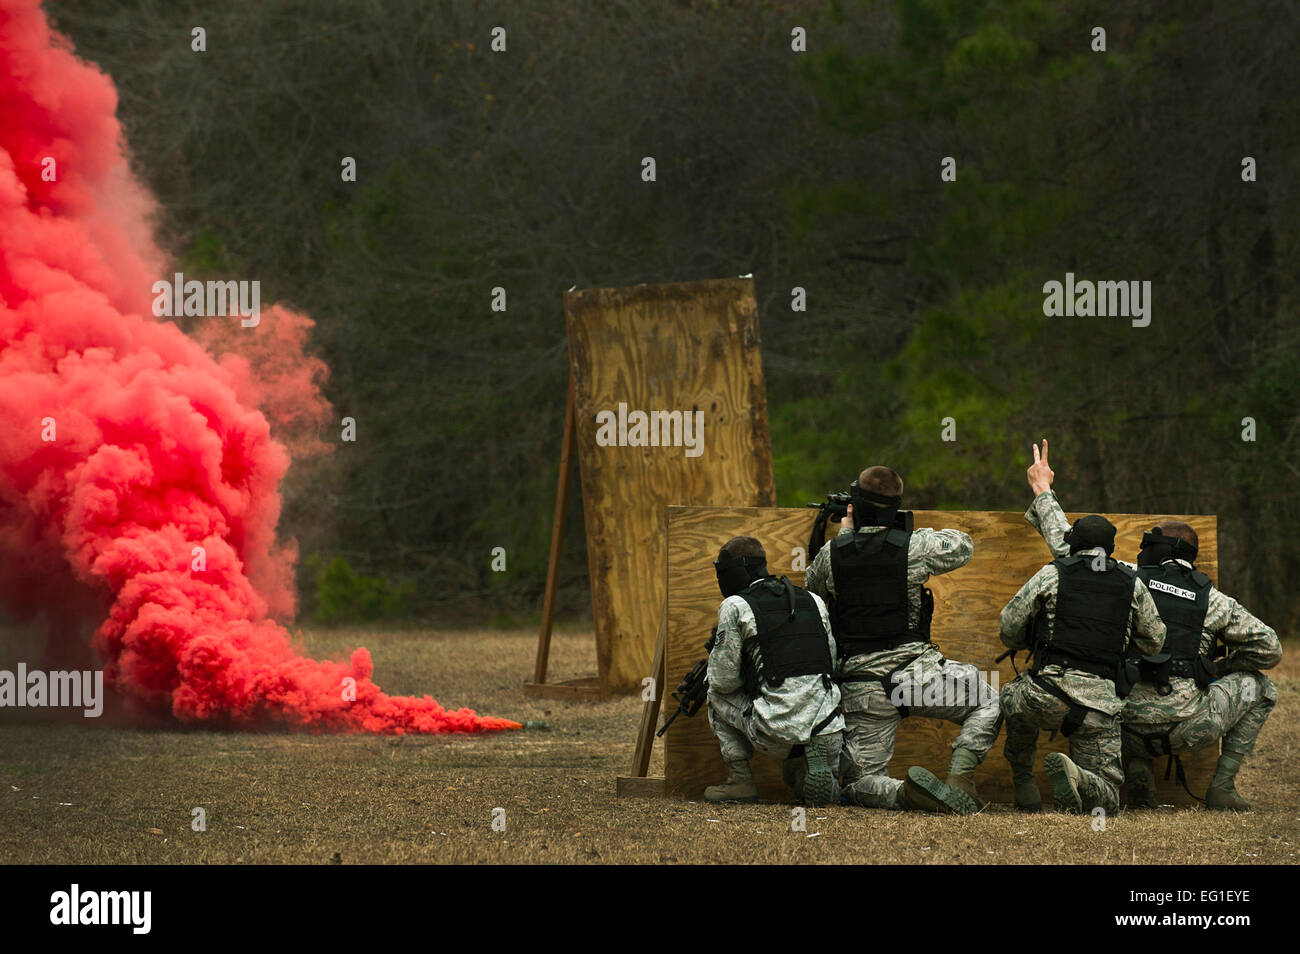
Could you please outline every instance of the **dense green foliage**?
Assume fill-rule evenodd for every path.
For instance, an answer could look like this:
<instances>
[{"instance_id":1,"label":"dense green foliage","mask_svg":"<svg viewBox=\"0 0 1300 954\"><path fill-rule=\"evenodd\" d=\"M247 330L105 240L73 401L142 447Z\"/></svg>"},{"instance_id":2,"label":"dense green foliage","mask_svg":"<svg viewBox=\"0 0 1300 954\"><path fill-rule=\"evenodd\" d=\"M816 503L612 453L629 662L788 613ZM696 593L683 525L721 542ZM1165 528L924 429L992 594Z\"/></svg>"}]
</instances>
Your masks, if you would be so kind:
<instances>
[{"instance_id":1,"label":"dense green foliage","mask_svg":"<svg viewBox=\"0 0 1300 954\"><path fill-rule=\"evenodd\" d=\"M410 610L410 601L414 588L411 583L393 584L381 578L356 573L343 557L337 556L322 565L318 558L308 558L308 568L317 568L312 593L315 620L323 623L368 622L404 617Z\"/></svg>"},{"instance_id":2,"label":"dense green foliage","mask_svg":"<svg viewBox=\"0 0 1300 954\"><path fill-rule=\"evenodd\" d=\"M533 606L544 580L567 369L560 294L564 289L756 273L779 498L797 505L845 485L866 463L889 462L905 475L910 506L1022 509L1030 440L1049 436L1061 495L1068 509L1220 514L1223 585L1284 632L1300 620L1300 606L1285 575L1300 548L1281 528L1300 515L1300 377L1293 268L1299 116L1288 104L1300 78L1297 12L1276 0L1121 5L1061 0L902 0L898 2L412 3L396 0L233 3L82 0L50 4L80 52L114 76L137 169L163 201L162 234L187 272L262 279L264 300L285 299L312 314L335 409L358 420L358 442L291 476L284 525L312 558L299 580L318 613L339 595L420 614L445 605ZM1043 282L1080 278L1152 281L1152 322L1043 316ZM580 502L572 504L560 607L578 611L586 600ZM508 52L487 52L495 25L508 28ZM207 28L208 53L190 52L189 30ZM808 30L808 53L790 52L792 27ZM657 157L659 181L639 180L644 155ZM357 182L340 181L341 157L357 158ZM489 311L495 286L508 290L508 312ZM792 287L807 289L808 311L791 312ZM490 570L494 546L508 550L508 572ZM1241 181L1242 157L1257 160L1258 182ZM1241 440L1243 417L1255 418L1257 441ZM1092 50L1093 27L1106 28L1106 52ZM957 180L940 181L941 159L951 156ZM958 439L940 438L949 417Z\"/></svg>"}]
</instances>

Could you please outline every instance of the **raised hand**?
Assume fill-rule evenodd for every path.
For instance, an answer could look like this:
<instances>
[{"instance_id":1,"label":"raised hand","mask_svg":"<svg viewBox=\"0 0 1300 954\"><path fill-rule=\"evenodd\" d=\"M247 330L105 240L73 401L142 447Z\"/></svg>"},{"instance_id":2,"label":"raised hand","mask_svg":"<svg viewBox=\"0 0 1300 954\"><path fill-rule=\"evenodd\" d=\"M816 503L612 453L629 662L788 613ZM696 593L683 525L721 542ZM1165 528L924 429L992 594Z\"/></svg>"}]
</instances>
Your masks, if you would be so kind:
<instances>
[{"instance_id":1,"label":"raised hand","mask_svg":"<svg viewBox=\"0 0 1300 954\"><path fill-rule=\"evenodd\" d=\"M1054 477L1054 473L1051 469L1048 462L1048 442L1046 438L1042 439L1041 453L1038 444L1032 445L1034 462L1027 470L1027 476L1030 488L1036 496L1051 488Z\"/></svg>"}]
</instances>

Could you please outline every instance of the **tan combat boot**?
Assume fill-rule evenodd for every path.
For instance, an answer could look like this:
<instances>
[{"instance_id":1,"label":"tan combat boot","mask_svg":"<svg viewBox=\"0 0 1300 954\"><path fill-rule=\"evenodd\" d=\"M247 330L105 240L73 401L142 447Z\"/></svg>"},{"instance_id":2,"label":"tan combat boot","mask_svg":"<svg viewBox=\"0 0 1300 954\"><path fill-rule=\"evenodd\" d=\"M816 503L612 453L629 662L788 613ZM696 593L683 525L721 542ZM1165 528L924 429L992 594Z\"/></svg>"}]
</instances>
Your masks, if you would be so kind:
<instances>
[{"instance_id":1,"label":"tan combat boot","mask_svg":"<svg viewBox=\"0 0 1300 954\"><path fill-rule=\"evenodd\" d=\"M1207 792L1206 801L1206 807L1211 810L1245 812L1251 811L1251 805L1235 791L1235 787L1227 790L1211 785Z\"/></svg>"},{"instance_id":2,"label":"tan combat boot","mask_svg":"<svg viewBox=\"0 0 1300 954\"><path fill-rule=\"evenodd\" d=\"M1208 810L1246 812L1251 810L1250 804L1235 791L1235 777L1241 765L1242 755L1225 751L1220 755L1214 776L1207 791L1206 806Z\"/></svg>"},{"instance_id":3,"label":"tan combat boot","mask_svg":"<svg viewBox=\"0 0 1300 954\"><path fill-rule=\"evenodd\" d=\"M707 787L704 792L704 801L711 803L723 803L727 802L751 804L758 802L758 794L748 762L739 760L728 763L730 771L727 779L720 784Z\"/></svg>"},{"instance_id":4,"label":"tan combat boot","mask_svg":"<svg viewBox=\"0 0 1300 954\"><path fill-rule=\"evenodd\" d=\"M1053 752L1044 756L1044 767L1053 787L1053 802L1056 811L1077 814L1083 812L1083 802L1079 789L1082 777L1078 768L1064 753Z\"/></svg>"},{"instance_id":5,"label":"tan combat boot","mask_svg":"<svg viewBox=\"0 0 1300 954\"><path fill-rule=\"evenodd\" d=\"M958 788L953 788L941 781L931 771L919 766L913 766L906 774L900 793L900 806L903 810L965 815L978 813L980 806L970 795Z\"/></svg>"}]
</instances>

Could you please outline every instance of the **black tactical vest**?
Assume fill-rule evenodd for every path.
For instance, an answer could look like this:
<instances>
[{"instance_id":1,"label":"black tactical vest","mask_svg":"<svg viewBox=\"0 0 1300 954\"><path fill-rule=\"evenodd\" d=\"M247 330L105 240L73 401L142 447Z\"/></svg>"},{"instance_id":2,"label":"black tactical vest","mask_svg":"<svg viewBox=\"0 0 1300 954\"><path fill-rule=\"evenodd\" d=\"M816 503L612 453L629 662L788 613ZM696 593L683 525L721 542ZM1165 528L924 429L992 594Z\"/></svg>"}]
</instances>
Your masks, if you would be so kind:
<instances>
[{"instance_id":1,"label":"black tactical vest","mask_svg":"<svg viewBox=\"0 0 1300 954\"><path fill-rule=\"evenodd\" d=\"M1081 554L1054 560L1058 575L1054 623L1049 640L1036 648L1034 668L1036 672L1048 665L1059 665L1113 679L1117 677L1124 656L1132 598L1136 576L1135 571L1108 558L1106 570L1098 572L1091 569L1092 555ZM1036 631L1045 635L1046 629L1040 621Z\"/></svg>"},{"instance_id":2,"label":"black tactical vest","mask_svg":"<svg viewBox=\"0 0 1300 954\"><path fill-rule=\"evenodd\" d=\"M779 687L788 676L821 675L829 688L833 667L827 637L820 612L811 594L781 578L768 577L753 584L738 594L749 606L755 617L756 636L748 639L742 649L742 657L756 639L762 672L750 674L744 691L752 698L758 696L759 682L773 688Z\"/></svg>"},{"instance_id":3,"label":"black tactical vest","mask_svg":"<svg viewBox=\"0 0 1300 954\"><path fill-rule=\"evenodd\" d=\"M1194 678L1204 688L1214 677L1213 666L1208 657L1201 658L1201 644L1212 584L1208 576L1194 569L1189 569L1174 561L1168 561L1158 567L1140 566L1137 572L1149 590L1167 630L1164 651L1172 655L1172 674Z\"/></svg>"},{"instance_id":4,"label":"black tactical vest","mask_svg":"<svg viewBox=\"0 0 1300 954\"><path fill-rule=\"evenodd\" d=\"M910 642L929 642L934 599L927 588L923 593L921 617L917 629L909 628L909 607L908 560L911 531L894 528L883 532L840 534L831 542L831 564L835 595L830 614L839 654L843 657L886 650Z\"/></svg>"}]
</instances>

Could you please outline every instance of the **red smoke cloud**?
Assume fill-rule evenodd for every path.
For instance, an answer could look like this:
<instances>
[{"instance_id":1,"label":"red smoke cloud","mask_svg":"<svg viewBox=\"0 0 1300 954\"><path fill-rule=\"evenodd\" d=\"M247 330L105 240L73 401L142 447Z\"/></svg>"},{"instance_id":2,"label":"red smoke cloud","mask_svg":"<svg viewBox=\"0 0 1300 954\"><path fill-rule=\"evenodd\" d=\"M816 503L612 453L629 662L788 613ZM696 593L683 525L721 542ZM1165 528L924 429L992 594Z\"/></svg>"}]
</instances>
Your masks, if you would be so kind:
<instances>
[{"instance_id":1,"label":"red smoke cloud","mask_svg":"<svg viewBox=\"0 0 1300 954\"><path fill-rule=\"evenodd\" d=\"M207 347L152 315L153 283L172 275L150 232L151 199L130 175L122 147L114 87L105 75L75 57L65 40L51 32L37 0L0 0L0 603L13 614L91 612L108 682L136 705L218 725L282 724L324 731L415 732L481 732L520 727L509 720L478 717L472 710L446 711L430 698L389 697L370 681L372 663L366 649L357 649L348 663L314 661L297 653L277 619L292 613L294 549L274 539L280 508L278 486L294 453L312 451L314 440L289 437L318 428L331 414L318 389L327 369L303 352L310 320L285 308L264 309L257 328L242 328L238 317L207 319ZM195 545L206 550L206 570L192 571ZM346 677L355 679L355 700L346 699Z\"/></svg>"}]
</instances>

